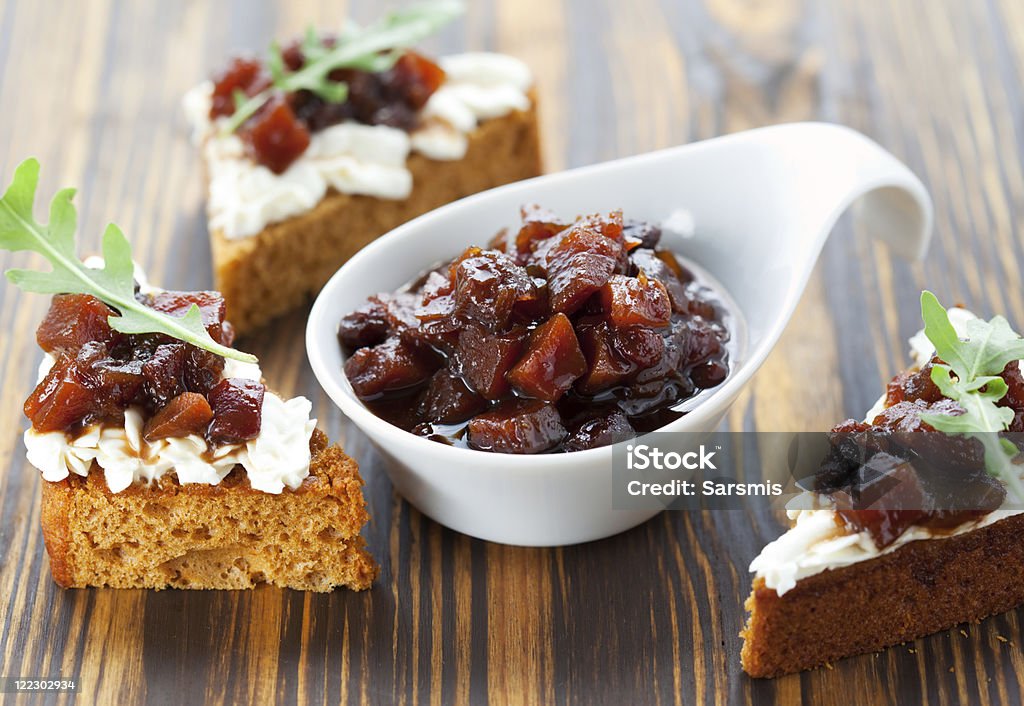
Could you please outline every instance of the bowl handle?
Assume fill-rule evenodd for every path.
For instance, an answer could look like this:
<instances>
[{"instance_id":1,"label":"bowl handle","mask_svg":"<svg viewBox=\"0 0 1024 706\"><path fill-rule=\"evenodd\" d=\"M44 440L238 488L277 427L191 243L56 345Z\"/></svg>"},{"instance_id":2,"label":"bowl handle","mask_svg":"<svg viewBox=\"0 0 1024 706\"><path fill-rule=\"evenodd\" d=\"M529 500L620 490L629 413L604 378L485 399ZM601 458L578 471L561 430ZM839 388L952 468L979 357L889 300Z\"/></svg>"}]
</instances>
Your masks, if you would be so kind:
<instances>
[{"instance_id":1,"label":"bowl handle","mask_svg":"<svg viewBox=\"0 0 1024 706\"><path fill-rule=\"evenodd\" d=\"M902 162L869 138L847 127L826 123L794 123L749 132L763 147L784 155L788 167L779 178L791 181L781 193L800 194L799 212L804 225L798 231L805 240L810 269L839 217L853 204L862 222L872 236L884 241L900 256L907 259L920 259L926 253L930 240L933 221L933 204L924 185Z\"/></svg>"}]
</instances>

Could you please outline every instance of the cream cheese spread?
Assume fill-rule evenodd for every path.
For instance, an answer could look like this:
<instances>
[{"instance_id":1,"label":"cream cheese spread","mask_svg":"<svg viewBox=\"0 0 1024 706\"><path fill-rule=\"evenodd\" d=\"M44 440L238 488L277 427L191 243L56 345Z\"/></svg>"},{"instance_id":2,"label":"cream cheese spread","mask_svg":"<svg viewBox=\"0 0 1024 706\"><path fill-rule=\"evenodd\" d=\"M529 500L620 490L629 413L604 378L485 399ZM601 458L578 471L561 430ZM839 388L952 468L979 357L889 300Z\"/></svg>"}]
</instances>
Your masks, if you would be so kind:
<instances>
[{"instance_id":1,"label":"cream cheese spread","mask_svg":"<svg viewBox=\"0 0 1024 706\"><path fill-rule=\"evenodd\" d=\"M73 439L63 432L40 433L30 427L24 434L28 461L40 470L44 479L54 483L72 475L87 476L94 461L103 472L108 488L117 494L135 483L149 484L173 472L179 483L218 485L238 463L242 465L253 489L278 495L284 488L297 489L309 472L310 458L309 443L317 421L311 418L312 403L303 397L284 400L268 390L264 395L260 434L246 443L212 447L199 435L147 441L143 437L144 418L138 409L126 409L123 427L95 423ZM222 377L262 380L262 373L258 365L227 359ZM47 354L40 365L39 380L43 379L55 361ZM145 276L136 268L136 279L145 291L155 291L146 281ZM91 257L85 264L95 267L98 262Z\"/></svg>"},{"instance_id":2,"label":"cream cheese spread","mask_svg":"<svg viewBox=\"0 0 1024 706\"><path fill-rule=\"evenodd\" d=\"M444 83L432 95L421 112L421 126L411 134L392 127L345 122L313 133L307 150L280 175L246 157L241 139L220 129L224 117L211 122L209 116L213 84L207 81L190 90L183 99L185 114L192 127L194 141L202 147L209 180L208 218L210 230L219 230L230 240L255 235L268 225L311 210L330 190L396 200L406 199L412 191L412 175L405 163L413 150L433 160L461 160L467 152L469 135L481 121L531 107L528 91L533 79L527 65L513 57L491 53L467 53L440 58L439 63L447 75Z\"/></svg>"},{"instance_id":3,"label":"cream cheese spread","mask_svg":"<svg viewBox=\"0 0 1024 706\"><path fill-rule=\"evenodd\" d=\"M975 530L1024 511L1010 498L1005 499L1002 507L974 521L965 523L950 531L937 532L925 527L912 526L885 549L879 549L868 532L849 533L840 526L827 498L808 492L796 497L788 503L788 514L793 526L778 539L765 546L761 553L752 561L749 570L764 579L766 586L775 590L780 596L793 588L799 580L830 569L836 569L887 554L910 542L929 539L941 539ZM911 354L916 366L925 365L934 354L934 347L921 330L910 339ZM958 335L965 336L967 321L978 317L964 308L951 308L947 313ZM886 407L884 395L866 416L869 422Z\"/></svg>"}]
</instances>

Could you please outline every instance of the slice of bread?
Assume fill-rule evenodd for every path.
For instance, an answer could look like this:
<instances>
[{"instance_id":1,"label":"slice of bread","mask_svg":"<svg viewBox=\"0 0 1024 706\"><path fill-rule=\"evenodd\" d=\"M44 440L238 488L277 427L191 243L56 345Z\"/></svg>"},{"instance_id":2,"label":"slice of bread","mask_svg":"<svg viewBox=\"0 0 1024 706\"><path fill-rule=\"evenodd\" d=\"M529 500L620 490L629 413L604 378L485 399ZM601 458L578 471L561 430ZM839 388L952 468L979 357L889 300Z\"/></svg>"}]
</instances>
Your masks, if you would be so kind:
<instances>
[{"instance_id":1,"label":"slice of bread","mask_svg":"<svg viewBox=\"0 0 1024 706\"><path fill-rule=\"evenodd\" d=\"M215 286L226 297L227 317L242 335L299 306L316 293L346 260L374 239L413 218L442 205L477 192L541 174L541 162L535 96L531 93L531 109L484 121L469 137L469 148L464 158L456 161L435 161L413 152L406 163L413 177L413 193L405 200L390 200L330 191L314 209L270 226L254 236L229 240L220 230L211 233Z\"/></svg>"},{"instance_id":2,"label":"slice of bread","mask_svg":"<svg viewBox=\"0 0 1024 706\"><path fill-rule=\"evenodd\" d=\"M745 606L751 615L741 635L744 640L741 655L743 670L753 677L772 677L818 667L848 656L872 652L950 628L961 623L976 622L1024 604L1024 544L1019 540L1024 526L1024 515L1014 515L981 528L946 538L913 541L881 556L803 578L781 597L758 576Z\"/></svg>"},{"instance_id":3,"label":"slice of bread","mask_svg":"<svg viewBox=\"0 0 1024 706\"><path fill-rule=\"evenodd\" d=\"M41 515L44 539L55 581L65 587L232 589L251 588L262 582L293 589L324 592L341 585L358 591L369 587L379 571L366 549L359 531L369 519L357 464L317 429L311 440L312 461L309 475L297 490L272 495L250 488L244 469L237 467L218 485L179 485L171 475L150 487L135 485L119 493L109 492L101 469L94 465L87 477L72 475L60 482L43 482Z\"/></svg>"}]
</instances>

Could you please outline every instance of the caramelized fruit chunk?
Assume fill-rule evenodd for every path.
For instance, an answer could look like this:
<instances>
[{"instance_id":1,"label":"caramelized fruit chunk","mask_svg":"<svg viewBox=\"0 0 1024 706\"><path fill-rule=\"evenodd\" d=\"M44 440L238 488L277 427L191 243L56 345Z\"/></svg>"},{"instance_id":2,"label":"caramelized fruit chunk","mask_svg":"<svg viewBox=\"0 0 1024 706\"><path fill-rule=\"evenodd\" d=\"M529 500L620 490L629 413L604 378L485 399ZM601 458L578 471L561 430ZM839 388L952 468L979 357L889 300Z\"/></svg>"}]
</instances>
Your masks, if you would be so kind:
<instances>
[{"instance_id":1,"label":"caramelized fruit chunk","mask_svg":"<svg viewBox=\"0 0 1024 706\"><path fill-rule=\"evenodd\" d=\"M159 345L148 360L142 363L141 370L144 379L143 391L150 409L159 409L185 391L185 371L188 353L185 343Z\"/></svg>"},{"instance_id":2,"label":"caramelized fruit chunk","mask_svg":"<svg viewBox=\"0 0 1024 706\"><path fill-rule=\"evenodd\" d=\"M580 308L588 298L603 287L618 268L624 252L622 237L622 225L621 212L615 212L604 221L595 216L577 221L564 233L546 254L546 270L548 274L550 305L552 312L571 313Z\"/></svg>"},{"instance_id":3,"label":"caramelized fruit chunk","mask_svg":"<svg viewBox=\"0 0 1024 706\"><path fill-rule=\"evenodd\" d=\"M25 413L31 420L35 429L40 432L61 431L100 420L116 418L138 394L144 382L140 362L135 360L118 360L110 357L106 345L101 342L89 342L82 346L76 357L65 356L59 359L25 403Z\"/></svg>"},{"instance_id":4,"label":"caramelized fruit chunk","mask_svg":"<svg viewBox=\"0 0 1024 706\"><path fill-rule=\"evenodd\" d=\"M468 426L470 445L479 449L504 453L525 454L541 453L558 445L567 434L555 406L540 400L519 400L513 399L501 403L495 408L471 419Z\"/></svg>"},{"instance_id":5,"label":"caramelized fruit chunk","mask_svg":"<svg viewBox=\"0 0 1024 706\"><path fill-rule=\"evenodd\" d=\"M522 328L498 335L491 334L476 326L469 326L459 335L457 357L463 374L475 391L488 400L497 400L511 389L506 375L518 360L526 343L527 333Z\"/></svg>"},{"instance_id":6,"label":"caramelized fruit chunk","mask_svg":"<svg viewBox=\"0 0 1024 706\"><path fill-rule=\"evenodd\" d=\"M728 369L726 365L721 362L716 360L712 360L698 365L691 368L689 375L691 380L696 387L702 389L710 389L724 382L728 374Z\"/></svg>"},{"instance_id":7,"label":"caramelized fruit chunk","mask_svg":"<svg viewBox=\"0 0 1024 706\"><path fill-rule=\"evenodd\" d=\"M641 370L656 365L665 355L665 339L660 333L644 326L637 325L613 329L611 333L614 348L624 359L634 364Z\"/></svg>"},{"instance_id":8,"label":"caramelized fruit chunk","mask_svg":"<svg viewBox=\"0 0 1024 706\"><path fill-rule=\"evenodd\" d=\"M508 327L515 305L519 302L530 302L538 298L535 283L525 270L508 257L500 253L470 248L453 268L454 296L453 315L464 321L483 322L493 333L501 332Z\"/></svg>"},{"instance_id":9,"label":"caramelized fruit chunk","mask_svg":"<svg viewBox=\"0 0 1024 706\"><path fill-rule=\"evenodd\" d=\"M927 514L928 496L912 463L885 453L879 453L861 467L853 492L842 490L832 494L837 513L847 526L856 532L867 531L880 549L888 546L914 524Z\"/></svg>"},{"instance_id":10,"label":"caramelized fruit chunk","mask_svg":"<svg viewBox=\"0 0 1024 706\"><path fill-rule=\"evenodd\" d=\"M73 358L63 358L56 363L25 402L24 413L31 420L33 428L40 433L63 431L79 423L89 415L93 406L93 393L79 374Z\"/></svg>"},{"instance_id":11,"label":"caramelized fruit chunk","mask_svg":"<svg viewBox=\"0 0 1024 706\"><path fill-rule=\"evenodd\" d=\"M568 225L560 223L554 214L536 205L525 206L521 209L522 225L514 240L516 261L523 266L531 261L531 255L536 249L540 242L551 238L565 229Z\"/></svg>"},{"instance_id":12,"label":"caramelized fruit chunk","mask_svg":"<svg viewBox=\"0 0 1024 706\"><path fill-rule=\"evenodd\" d=\"M573 382L587 372L587 363L580 348L571 321L563 314L557 314L531 333L525 354L508 373L508 380L521 394L551 402L556 401L572 386Z\"/></svg>"},{"instance_id":13,"label":"caramelized fruit chunk","mask_svg":"<svg viewBox=\"0 0 1024 706\"><path fill-rule=\"evenodd\" d=\"M445 73L439 65L414 51L406 51L398 60L391 70L393 77L392 84L394 93L401 95L402 102L414 110L418 110L424 107L430 97L443 83L445 79Z\"/></svg>"},{"instance_id":14,"label":"caramelized fruit chunk","mask_svg":"<svg viewBox=\"0 0 1024 706\"><path fill-rule=\"evenodd\" d=\"M594 395L619 384L625 380L635 369L629 362L624 360L618 352L614 343L615 335L605 323L595 326L588 326L579 328L579 341L587 362L588 370L577 384L577 390L586 395Z\"/></svg>"},{"instance_id":15,"label":"caramelized fruit chunk","mask_svg":"<svg viewBox=\"0 0 1024 706\"><path fill-rule=\"evenodd\" d=\"M920 400L930 403L939 401L943 396L940 390L931 379L931 372L935 363L939 362L937 358L934 358L918 371L908 371L897 376L887 384L886 406L892 406L902 402L913 402Z\"/></svg>"},{"instance_id":16,"label":"caramelized fruit chunk","mask_svg":"<svg viewBox=\"0 0 1024 706\"><path fill-rule=\"evenodd\" d=\"M252 90L260 81L263 72L260 62L254 59L238 57L233 59L228 69L215 80L209 117L213 119L234 114L236 108L235 101L236 90L251 96L260 89Z\"/></svg>"},{"instance_id":17,"label":"caramelized fruit chunk","mask_svg":"<svg viewBox=\"0 0 1024 706\"><path fill-rule=\"evenodd\" d=\"M421 416L433 423L452 424L463 422L484 409L487 403L481 396L471 390L461 378L446 370L438 370L431 379L420 405Z\"/></svg>"},{"instance_id":18,"label":"caramelized fruit chunk","mask_svg":"<svg viewBox=\"0 0 1024 706\"><path fill-rule=\"evenodd\" d=\"M186 388L191 391L207 394L212 387L219 383L225 366L224 358L203 349L190 345L186 345L186 353L185 366L183 375Z\"/></svg>"},{"instance_id":19,"label":"caramelized fruit chunk","mask_svg":"<svg viewBox=\"0 0 1024 706\"><path fill-rule=\"evenodd\" d=\"M440 365L434 356L421 350L397 337L393 337L383 343L373 347L360 349L345 362L344 370L356 394L360 399L369 400L390 392L395 392L426 381Z\"/></svg>"},{"instance_id":20,"label":"caramelized fruit chunk","mask_svg":"<svg viewBox=\"0 0 1024 706\"><path fill-rule=\"evenodd\" d=\"M1024 375L1021 370L1019 362L1015 361L1008 364L1001 376L1008 385L1007 393L999 402L1000 406L1008 407L1014 411L1015 416L1008 429L1012 433L1019 434L1024 431ZM1024 440L1018 436L1015 443L1022 444Z\"/></svg>"},{"instance_id":21,"label":"caramelized fruit chunk","mask_svg":"<svg viewBox=\"0 0 1024 706\"><path fill-rule=\"evenodd\" d=\"M214 291L181 292L177 291L160 291L140 296L141 300L149 307L176 317L183 317L195 304L199 309L202 322L214 340L221 344L230 346L233 342L233 329L225 324L226 305L221 293Z\"/></svg>"},{"instance_id":22,"label":"caramelized fruit chunk","mask_svg":"<svg viewBox=\"0 0 1024 706\"><path fill-rule=\"evenodd\" d=\"M603 416L592 419L582 424L565 442L565 450L570 451L582 450L610 445L635 437L636 433L625 415L619 411L614 411Z\"/></svg>"},{"instance_id":23,"label":"caramelized fruit chunk","mask_svg":"<svg viewBox=\"0 0 1024 706\"><path fill-rule=\"evenodd\" d=\"M148 441L176 437L183 437L193 434L202 434L207 428L213 418L213 412L209 403L203 395L191 392L184 392L173 399L147 421L144 430L144 438Z\"/></svg>"},{"instance_id":24,"label":"caramelized fruit chunk","mask_svg":"<svg viewBox=\"0 0 1024 706\"><path fill-rule=\"evenodd\" d=\"M677 313L687 312L689 301L684 283L671 267L667 265L660 255L664 254L675 259L670 253L659 253L643 248L630 252L631 274L636 277L642 271L647 277L660 281L665 287L671 301L673 311Z\"/></svg>"},{"instance_id":25,"label":"caramelized fruit chunk","mask_svg":"<svg viewBox=\"0 0 1024 706\"><path fill-rule=\"evenodd\" d=\"M118 313L92 295L72 294L61 294L54 296L46 316L38 328L36 334L38 345L47 353L62 352L74 354L86 343L94 341L112 344L119 340L120 336L109 327L108 318Z\"/></svg>"},{"instance_id":26,"label":"caramelized fruit chunk","mask_svg":"<svg viewBox=\"0 0 1024 706\"><path fill-rule=\"evenodd\" d=\"M378 299L371 299L367 303L345 316L339 324L338 337L344 351L349 354L360 348L377 345L385 341L390 331L386 308Z\"/></svg>"},{"instance_id":27,"label":"caramelized fruit chunk","mask_svg":"<svg viewBox=\"0 0 1024 706\"><path fill-rule=\"evenodd\" d=\"M253 160L269 169L276 174L281 174L308 148L310 141L310 131L296 116L286 99L279 94L271 97L254 116L250 118L240 130L240 135L248 153Z\"/></svg>"},{"instance_id":28,"label":"caramelized fruit chunk","mask_svg":"<svg viewBox=\"0 0 1024 706\"><path fill-rule=\"evenodd\" d=\"M671 321L672 308L668 293L662 283L655 279L651 279L642 274L637 278L620 275L613 275L600 290L602 306L614 326L621 327L637 325L656 328L667 326Z\"/></svg>"},{"instance_id":29,"label":"caramelized fruit chunk","mask_svg":"<svg viewBox=\"0 0 1024 706\"><path fill-rule=\"evenodd\" d=\"M253 380L238 378L229 378L223 380L210 390L207 397L213 416L207 431L207 439L214 444L239 443L253 439L259 434L262 418L262 405L265 392L264 385Z\"/></svg>"}]
</instances>

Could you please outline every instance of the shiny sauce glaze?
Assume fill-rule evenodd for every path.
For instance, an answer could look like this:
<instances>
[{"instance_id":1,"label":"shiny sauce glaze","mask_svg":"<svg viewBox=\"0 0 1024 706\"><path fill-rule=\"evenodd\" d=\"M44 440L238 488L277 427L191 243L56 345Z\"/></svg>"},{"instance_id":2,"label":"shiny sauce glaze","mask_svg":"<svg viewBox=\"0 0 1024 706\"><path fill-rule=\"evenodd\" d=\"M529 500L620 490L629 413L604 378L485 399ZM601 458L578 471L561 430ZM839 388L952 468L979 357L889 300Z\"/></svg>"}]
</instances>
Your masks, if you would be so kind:
<instances>
[{"instance_id":1,"label":"shiny sauce glaze","mask_svg":"<svg viewBox=\"0 0 1024 706\"><path fill-rule=\"evenodd\" d=\"M71 440L93 424L123 425L125 410L136 408L146 421L143 433L147 441L195 434L206 438L211 446L243 442L258 437L262 421L263 383L243 378L224 378L225 358L195 346L161 334L123 334L111 328L108 318L119 313L95 297L82 294L63 294L54 296L49 311L36 331L37 343L55 362L24 403L24 412L37 433L64 432ZM225 319L225 303L219 292L136 291L136 299L148 307L173 316L183 316L193 305L198 306L203 324L214 340L229 347L235 338L233 328Z\"/></svg>"},{"instance_id":2,"label":"shiny sauce glaze","mask_svg":"<svg viewBox=\"0 0 1024 706\"><path fill-rule=\"evenodd\" d=\"M867 532L880 549L890 545L912 526L926 527L936 534L948 533L963 523L976 520L999 508L1006 497L1006 486L985 471L984 448L979 440L940 433L921 419L923 413L956 416L964 412L957 402L945 397L931 379L931 370L941 360L934 358L922 367L896 376L887 387L886 408L868 423L850 419L832 428L830 450L813 479L813 490L832 498L840 524L850 532ZM1014 411L1014 419L1008 430L1019 440L1024 429L1024 380L1017 362L1010 363L1001 374L1009 389L999 404Z\"/></svg>"},{"instance_id":3,"label":"shiny sauce glaze","mask_svg":"<svg viewBox=\"0 0 1024 706\"><path fill-rule=\"evenodd\" d=\"M338 339L348 357L344 370L357 396L378 416L409 432L444 443L486 451L521 454L576 451L608 445L660 427L683 415L702 393L721 384L729 374L730 315L720 294L670 252L659 248L660 227L623 219L622 212L582 217L568 223L537 207L524 208L520 230L500 233L484 248L470 247L454 260L433 269L394 293L376 295L340 321Z\"/></svg>"}]
</instances>

